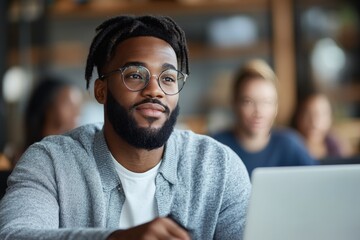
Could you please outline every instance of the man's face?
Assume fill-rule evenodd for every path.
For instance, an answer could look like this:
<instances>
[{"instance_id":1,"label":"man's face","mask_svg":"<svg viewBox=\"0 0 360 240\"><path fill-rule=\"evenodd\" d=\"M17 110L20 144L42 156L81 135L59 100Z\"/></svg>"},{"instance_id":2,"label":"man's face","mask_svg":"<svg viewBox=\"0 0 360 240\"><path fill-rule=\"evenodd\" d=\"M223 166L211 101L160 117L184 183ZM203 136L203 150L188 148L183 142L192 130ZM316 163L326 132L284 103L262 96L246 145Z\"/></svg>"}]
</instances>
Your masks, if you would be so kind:
<instances>
[{"instance_id":1,"label":"man's face","mask_svg":"<svg viewBox=\"0 0 360 240\"><path fill-rule=\"evenodd\" d=\"M270 82L261 78L252 78L254 79L249 79L239 86L239 93L235 105L235 112L236 114L238 127L246 134L253 136L260 135L267 136L269 133L274 121L277 114L277 93L274 85Z\"/></svg>"},{"instance_id":2,"label":"man's face","mask_svg":"<svg viewBox=\"0 0 360 240\"><path fill-rule=\"evenodd\" d=\"M134 37L124 41L117 46L114 56L111 60L101 71L105 74L122 67L130 65L140 65L147 68L150 72L152 76L149 83L145 89L137 92L131 91L123 84L121 72L112 74L104 80L106 98L105 105L105 124L111 124L116 133L123 139L133 146L150 150L160 147L166 142L172 131L175 124L178 112L178 95L169 96L162 91L158 84L157 77L162 71L171 67L177 69L177 60L176 55L172 47L166 42L160 39L152 37Z\"/></svg>"}]
</instances>

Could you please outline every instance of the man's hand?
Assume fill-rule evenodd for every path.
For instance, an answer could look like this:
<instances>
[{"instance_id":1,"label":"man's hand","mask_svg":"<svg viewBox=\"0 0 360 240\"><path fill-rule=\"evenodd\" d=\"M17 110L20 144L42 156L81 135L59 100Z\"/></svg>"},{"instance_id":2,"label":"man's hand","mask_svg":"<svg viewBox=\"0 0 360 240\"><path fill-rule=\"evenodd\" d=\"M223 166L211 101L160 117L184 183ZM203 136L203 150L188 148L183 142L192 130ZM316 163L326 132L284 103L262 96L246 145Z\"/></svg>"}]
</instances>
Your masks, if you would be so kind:
<instances>
[{"instance_id":1,"label":"man's hand","mask_svg":"<svg viewBox=\"0 0 360 240\"><path fill-rule=\"evenodd\" d=\"M171 239L182 240L190 240L190 237L186 230L169 218L157 218L152 221L126 230L119 230L112 233L106 240L163 240L161 239L167 240Z\"/></svg>"}]
</instances>

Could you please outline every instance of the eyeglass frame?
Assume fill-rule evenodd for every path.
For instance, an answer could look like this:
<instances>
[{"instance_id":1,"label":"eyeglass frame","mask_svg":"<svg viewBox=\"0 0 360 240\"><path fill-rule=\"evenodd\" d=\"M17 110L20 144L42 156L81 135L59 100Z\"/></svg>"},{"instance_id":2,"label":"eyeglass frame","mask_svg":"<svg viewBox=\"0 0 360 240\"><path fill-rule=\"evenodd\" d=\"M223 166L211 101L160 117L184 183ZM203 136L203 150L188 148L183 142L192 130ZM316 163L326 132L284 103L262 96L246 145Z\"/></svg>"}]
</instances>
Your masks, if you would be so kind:
<instances>
[{"instance_id":1,"label":"eyeglass frame","mask_svg":"<svg viewBox=\"0 0 360 240\"><path fill-rule=\"evenodd\" d=\"M120 72L122 77L122 81L126 88L131 91L134 92L139 92L145 89L148 85L151 79L151 77L156 77L157 82L160 88L166 96L167 95L171 96L174 95L179 94L180 92L183 88L186 82L188 75L189 74L183 73L183 72L173 68L167 68L161 71L160 74L156 75L151 75L151 73L149 69L144 66L134 65L128 65L123 67L122 67L99 76L99 79L102 80L106 78L115 73ZM125 69L129 68L131 67L139 67L143 68L147 70L149 74L149 78L146 83L141 89L137 90L130 89L125 82L123 73ZM175 93L171 94L165 92L161 86L160 83L159 77L166 71L168 71L169 70L174 70L184 75L184 83L180 89Z\"/></svg>"}]
</instances>

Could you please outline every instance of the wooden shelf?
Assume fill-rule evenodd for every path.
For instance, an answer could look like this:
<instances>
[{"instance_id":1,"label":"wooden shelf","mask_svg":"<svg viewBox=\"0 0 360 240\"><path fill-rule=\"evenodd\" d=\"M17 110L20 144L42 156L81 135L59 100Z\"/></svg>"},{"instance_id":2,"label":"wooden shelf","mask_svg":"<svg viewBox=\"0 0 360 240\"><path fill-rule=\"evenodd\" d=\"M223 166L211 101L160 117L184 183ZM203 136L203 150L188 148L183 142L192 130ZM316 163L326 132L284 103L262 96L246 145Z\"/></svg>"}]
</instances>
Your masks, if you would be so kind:
<instances>
[{"instance_id":1,"label":"wooden shelf","mask_svg":"<svg viewBox=\"0 0 360 240\"><path fill-rule=\"evenodd\" d=\"M7 59L7 64L10 66L14 65L18 65L22 64L22 58L23 56L25 61L26 60L31 61L31 64L36 64L41 62L45 60L46 57L45 56L47 53L44 48L37 47L33 47L30 49L26 49L21 55L19 51L19 50L14 49L10 50Z\"/></svg>"},{"instance_id":2,"label":"wooden shelf","mask_svg":"<svg viewBox=\"0 0 360 240\"><path fill-rule=\"evenodd\" d=\"M32 61L32 64L38 64L45 61L56 65L77 67L78 66L83 66L86 61L89 47L80 42L61 42L46 48L36 47L26 50L25 54L29 54L28 59ZM191 60L212 59L225 59L236 58L240 56L253 55L270 55L270 47L267 42L263 42L244 47L233 47L225 48L215 47L198 43L193 43L189 42L189 55ZM20 59L19 51L15 50L11 50L9 58L9 65L19 64Z\"/></svg>"},{"instance_id":3,"label":"wooden shelf","mask_svg":"<svg viewBox=\"0 0 360 240\"><path fill-rule=\"evenodd\" d=\"M332 100L338 102L346 103L353 102L360 102L360 83L353 83L351 84L347 84L341 85L335 88L328 90L328 94L331 99Z\"/></svg>"},{"instance_id":4,"label":"wooden shelf","mask_svg":"<svg viewBox=\"0 0 360 240\"><path fill-rule=\"evenodd\" d=\"M188 2L182 1L157 1L135 2L124 2L120 1L116 2L100 1L95 1L85 4L77 4L67 1L58 1L50 7L49 17L54 18L84 18L107 17L122 14L162 14L166 15L199 14L204 13L208 14L212 12L216 13L225 12L252 12L267 11L268 9L269 0L244 0L240 1L232 0L222 1L218 0L206 1L201 1Z\"/></svg>"},{"instance_id":5,"label":"wooden shelf","mask_svg":"<svg viewBox=\"0 0 360 240\"><path fill-rule=\"evenodd\" d=\"M344 1L342 0L334 0L330 1L326 0L300 0L302 1L298 1L297 6L303 8L307 8L317 6L321 6L325 8L335 8L339 7L340 4L344 4Z\"/></svg>"},{"instance_id":6,"label":"wooden shelf","mask_svg":"<svg viewBox=\"0 0 360 240\"><path fill-rule=\"evenodd\" d=\"M255 55L270 55L271 51L271 47L269 41L264 41L245 46L231 47L217 47L209 45L205 45L202 43L197 43L189 42L189 49L190 55L189 53L191 59L223 59L236 58L240 56Z\"/></svg>"}]
</instances>

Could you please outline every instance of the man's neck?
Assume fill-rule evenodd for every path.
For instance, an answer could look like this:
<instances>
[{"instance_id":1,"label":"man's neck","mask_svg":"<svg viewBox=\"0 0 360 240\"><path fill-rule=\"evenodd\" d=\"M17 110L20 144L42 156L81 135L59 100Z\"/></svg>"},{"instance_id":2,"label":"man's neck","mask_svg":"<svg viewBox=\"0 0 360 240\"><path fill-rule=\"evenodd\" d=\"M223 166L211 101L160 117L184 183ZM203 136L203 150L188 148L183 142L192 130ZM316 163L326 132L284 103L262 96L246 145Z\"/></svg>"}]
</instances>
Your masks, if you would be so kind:
<instances>
[{"instance_id":1,"label":"man's neck","mask_svg":"<svg viewBox=\"0 0 360 240\"><path fill-rule=\"evenodd\" d=\"M114 130L110 127L105 127L104 130L105 139L107 143L109 149L112 155L115 159L118 162L124 167L130 171L139 173L148 171L155 166L160 162L164 151L164 146L153 150L140 149L128 144L128 143L118 136Z\"/></svg>"},{"instance_id":2,"label":"man's neck","mask_svg":"<svg viewBox=\"0 0 360 240\"><path fill-rule=\"evenodd\" d=\"M236 138L244 149L250 152L256 152L261 150L265 148L269 142L270 138L270 134L265 135L263 134L253 134L245 132L240 129L236 129L235 132Z\"/></svg>"}]
</instances>

